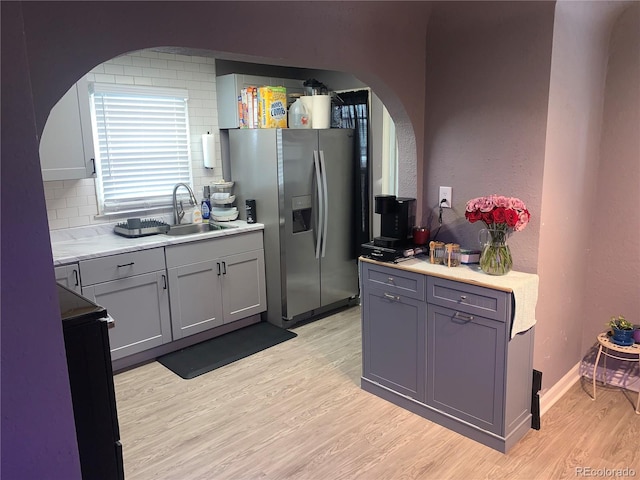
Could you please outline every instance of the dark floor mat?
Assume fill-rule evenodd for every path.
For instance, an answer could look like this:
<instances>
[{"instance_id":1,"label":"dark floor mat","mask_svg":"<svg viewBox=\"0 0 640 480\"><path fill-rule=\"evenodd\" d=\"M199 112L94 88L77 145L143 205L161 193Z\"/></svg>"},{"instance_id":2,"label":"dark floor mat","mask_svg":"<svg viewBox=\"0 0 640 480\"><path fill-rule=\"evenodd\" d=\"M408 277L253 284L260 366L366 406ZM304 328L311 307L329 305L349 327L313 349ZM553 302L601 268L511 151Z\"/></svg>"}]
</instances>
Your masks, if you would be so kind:
<instances>
[{"instance_id":1,"label":"dark floor mat","mask_svg":"<svg viewBox=\"0 0 640 480\"><path fill-rule=\"evenodd\" d=\"M159 357L157 361L184 379L190 379L278 344L297 336L295 333L263 321L163 356Z\"/></svg>"}]
</instances>

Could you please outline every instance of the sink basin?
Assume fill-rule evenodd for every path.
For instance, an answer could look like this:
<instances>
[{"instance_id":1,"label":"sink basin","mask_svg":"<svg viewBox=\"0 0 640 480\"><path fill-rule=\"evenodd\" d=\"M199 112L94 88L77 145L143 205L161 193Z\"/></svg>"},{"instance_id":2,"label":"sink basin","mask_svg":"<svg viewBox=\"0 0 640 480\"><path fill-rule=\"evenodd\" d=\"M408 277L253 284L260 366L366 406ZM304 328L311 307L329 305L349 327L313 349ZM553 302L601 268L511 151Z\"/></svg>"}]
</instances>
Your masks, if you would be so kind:
<instances>
[{"instance_id":1,"label":"sink basin","mask_svg":"<svg viewBox=\"0 0 640 480\"><path fill-rule=\"evenodd\" d=\"M237 228L237 225L224 225L217 223L198 223L200 224L193 223L188 224L172 225L166 235L172 236L176 236L200 233L219 230L224 230L228 229Z\"/></svg>"}]
</instances>

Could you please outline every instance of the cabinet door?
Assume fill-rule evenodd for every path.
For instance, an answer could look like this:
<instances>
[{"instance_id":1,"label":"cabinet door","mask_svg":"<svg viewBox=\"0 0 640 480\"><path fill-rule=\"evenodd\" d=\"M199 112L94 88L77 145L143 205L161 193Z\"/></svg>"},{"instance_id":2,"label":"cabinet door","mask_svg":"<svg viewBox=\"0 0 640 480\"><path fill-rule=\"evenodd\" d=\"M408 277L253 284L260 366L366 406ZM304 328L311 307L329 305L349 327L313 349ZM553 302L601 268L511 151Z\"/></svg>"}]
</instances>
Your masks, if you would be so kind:
<instances>
[{"instance_id":1,"label":"cabinet door","mask_svg":"<svg viewBox=\"0 0 640 480\"><path fill-rule=\"evenodd\" d=\"M506 330L505 323L443 307L428 304L427 339L428 345L426 399L428 405L493 433L502 434L504 405L504 381Z\"/></svg>"},{"instance_id":2,"label":"cabinet door","mask_svg":"<svg viewBox=\"0 0 640 480\"><path fill-rule=\"evenodd\" d=\"M93 139L91 126L88 89L86 80L82 79L67 91L67 92L52 109L42 134L39 148L43 181L88 178L94 175L94 162Z\"/></svg>"},{"instance_id":3,"label":"cabinet door","mask_svg":"<svg viewBox=\"0 0 640 480\"><path fill-rule=\"evenodd\" d=\"M92 301L104 307L114 320L114 327L109 329L109 334L112 360L125 357L171 341L171 325L169 313L169 302L166 275L162 272L155 272L98 284L82 288L83 295Z\"/></svg>"},{"instance_id":4,"label":"cabinet door","mask_svg":"<svg viewBox=\"0 0 640 480\"><path fill-rule=\"evenodd\" d=\"M55 276L56 282L61 284L70 289L78 293L81 293L80 279L78 265L74 264L72 265L68 265L55 267Z\"/></svg>"},{"instance_id":5,"label":"cabinet door","mask_svg":"<svg viewBox=\"0 0 640 480\"><path fill-rule=\"evenodd\" d=\"M170 268L168 271L171 300L171 319L173 336L174 340L198 333L223 324L223 317L221 287L222 266L219 261L209 260L203 262Z\"/></svg>"},{"instance_id":6,"label":"cabinet door","mask_svg":"<svg viewBox=\"0 0 640 480\"><path fill-rule=\"evenodd\" d=\"M265 268L263 250L259 250L220 258L222 270L222 302L224 310L224 323L229 323L265 311L266 306Z\"/></svg>"},{"instance_id":7,"label":"cabinet door","mask_svg":"<svg viewBox=\"0 0 640 480\"><path fill-rule=\"evenodd\" d=\"M423 402L425 383L425 344L426 302L390 293L382 289L372 288L365 288L362 301L363 315L363 376L368 379L399 393Z\"/></svg>"}]
</instances>

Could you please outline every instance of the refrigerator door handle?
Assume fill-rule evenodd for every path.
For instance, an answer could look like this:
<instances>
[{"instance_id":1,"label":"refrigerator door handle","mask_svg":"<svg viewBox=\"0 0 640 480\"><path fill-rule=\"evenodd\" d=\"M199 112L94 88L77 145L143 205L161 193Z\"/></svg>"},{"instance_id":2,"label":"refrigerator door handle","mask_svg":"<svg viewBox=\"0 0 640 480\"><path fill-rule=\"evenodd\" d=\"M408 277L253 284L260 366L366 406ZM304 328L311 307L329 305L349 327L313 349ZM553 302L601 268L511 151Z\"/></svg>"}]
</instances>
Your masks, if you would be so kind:
<instances>
[{"instance_id":1,"label":"refrigerator door handle","mask_svg":"<svg viewBox=\"0 0 640 480\"><path fill-rule=\"evenodd\" d=\"M323 189L324 209L324 223L322 231L323 232L322 241L321 257L325 257L326 245L327 241L328 229L328 210L329 212L328 203L327 180L327 176L324 155L324 151L321 149L319 153L320 157L320 162L322 178Z\"/></svg>"},{"instance_id":2,"label":"refrigerator door handle","mask_svg":"<svg viewBox=\"0 0 640 480\"><path fill-rule=\"evenodd\" d=\"M314 149L313 157L314 155L314 164L316 176L317 191L318 201L318 213L317 226L318 224L316 239L316 248L315 257L316 259L320 258L320 254L322 234L322 222L324 215L324 202L322 186L322 178L320 168L320 163L318 157L318 151Z\"/></svg>"}]
</instances>

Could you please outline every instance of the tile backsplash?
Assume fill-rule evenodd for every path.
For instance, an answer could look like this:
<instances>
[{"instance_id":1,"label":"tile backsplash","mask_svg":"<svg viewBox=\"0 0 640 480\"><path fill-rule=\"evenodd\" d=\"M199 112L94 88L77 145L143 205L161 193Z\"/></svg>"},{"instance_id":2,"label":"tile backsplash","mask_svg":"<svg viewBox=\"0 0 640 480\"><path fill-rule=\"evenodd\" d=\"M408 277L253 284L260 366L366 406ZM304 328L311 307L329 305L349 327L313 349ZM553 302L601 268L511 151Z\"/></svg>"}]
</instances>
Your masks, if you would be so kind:
<instances>
[{"instance_id":1,"label":"tile backsplash","mask_svg":"<svg viewBox=\"0 0 640 480\"><path fill-rule=\"evenodd\" d=\"M195 196L200 200L204 186L222 178L222 168L206 169L203 165L203 157L201 135L210 132L215 136L217 154L220 159L220 150L216 98L215 62L214 58L165 53L145 50L120 56L97 66L87 74L87 81L93 82L161 86L187 89L190 93L188 101L193 182ZM112 222L118 220L112 217L98 216L98 212L95 180L91 178L76 180L52 181L43 182L50 231L54 230ZM151 212L147 215L141 212L134 215L144 217L154 217L158 212Z\"/></svg>"}]
</instances>

